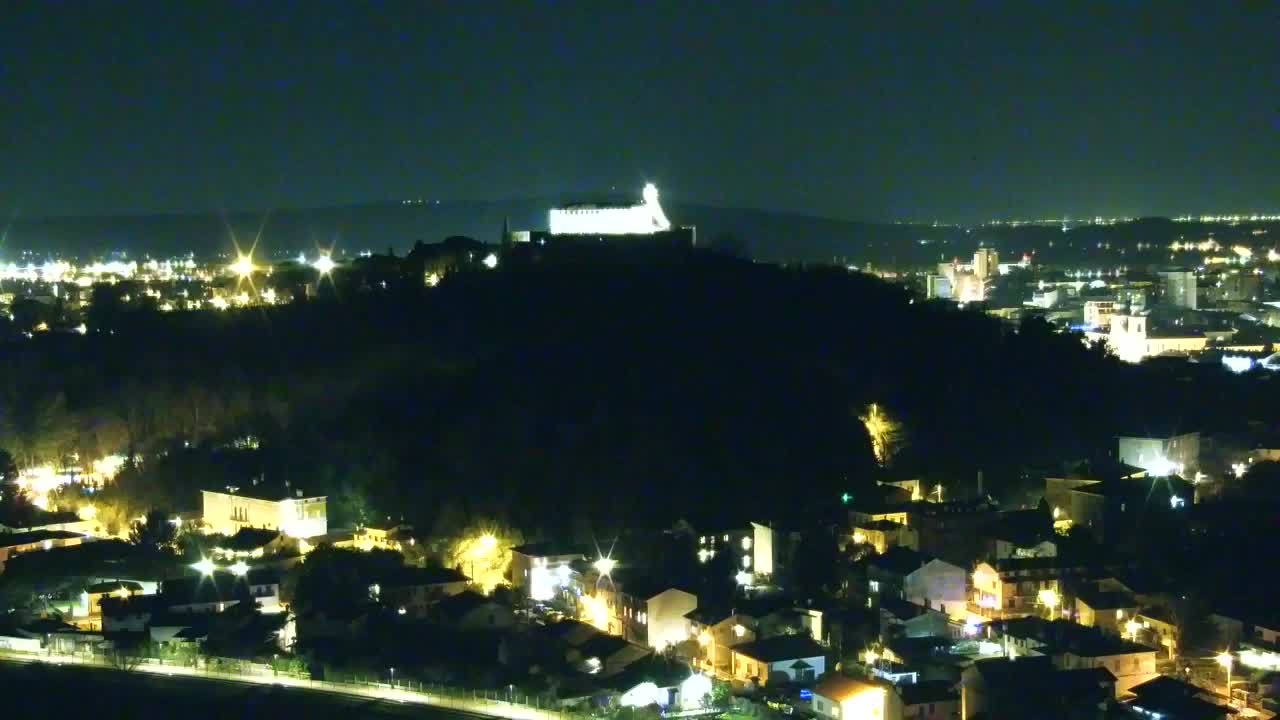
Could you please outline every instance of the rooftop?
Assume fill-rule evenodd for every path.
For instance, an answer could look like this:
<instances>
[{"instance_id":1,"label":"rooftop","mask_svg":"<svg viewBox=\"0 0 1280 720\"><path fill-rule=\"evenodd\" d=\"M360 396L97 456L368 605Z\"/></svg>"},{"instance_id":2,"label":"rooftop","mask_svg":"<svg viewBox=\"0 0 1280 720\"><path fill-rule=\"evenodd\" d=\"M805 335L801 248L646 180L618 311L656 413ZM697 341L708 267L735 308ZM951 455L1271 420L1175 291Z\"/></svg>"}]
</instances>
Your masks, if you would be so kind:
<instances>
[{"instance_id":1,"label":"rooftop","mask_svg":"<svg viewBox=\"0 0 1280 720\"><path fill-rule=\"evenodd\" d=\"M461 572L455 569L440 567L421 567L407 566L400 569L389 578L381 580L380 584L385 587L400 587L438 585L462 582L467 582L471 579Z\"/></svg>"},{"instance_id":2,"label":"rooftop","mask_svg":"<svg viewBox=\"0 0 1280 720\"><path fill-rule=\"evenodd\" d=\"M881 689L882 685L863 679L856 679L835 673L828 673L813 689L814 694L833 700L837 703L841 703L865 692Z\"/></svg>"},{"instance_id":3,"label":"rooftop","mask_svg":"<svg viewBox=\"0 0 1280 720\"><path fill-rule=\"evenodd\" d=\"M545 557L578 556L585 557L587 554L584 547L565 543L547 542L534 542L513 547L512 552L531 557Z\"/></svg>"},{"instance_id":4,"label":"rooftop","mask_svg":"<svg viewBox=\"0 0 1280 720\"><path fill-rule=\"evenodd\" d=\"M907 706L958 700L959 692L952 683L944 681L924 681L916 683L910 683L898 686L898 690L902 698L903 704Z\"/></svg>"},{"instance_id":5,"label":"rooftop","mask_svg":"<svg viewBox=\"0 0 1280 720\"><path fill-rule=\"evenodd\" d=\"M1102 657L1135 653L1156 652L1153 648L1104 633L1099 629L1085 626L1066 620L1049 621L1034 615L1012 619L991 621L988 625L996 632L1016 638L1035 640L1043 644L1043 651L1047 654L1069 654L1081 657Z\"/></svg>"},{"instance_id":6,"label":"rooftop","mask_svg":"<svg viewBox=\"0 0 1280 720\"><path fill-rule=\"evenodd\" d=\"M903 546L895 546L887 549L884 553L873 556L867 560L868 564L886 572L904 576L917 570L935 558Z\"/></svg>"},{"instance_id":7,"label":"rooftop","mask_svg":"<svg viewBox=\"0 0 1280 720\"><path fill-rule=\"evenodd\" d=\"M228 486L207 488L205 492L227 495L232 495L276 502L291 499L309 499L324 498L324 495L307 495L301 488L293 487L288 483L266 482L246 482L240 485L231 486L236 489L233 493Z\"/></svg>"},{"instance_id":8,"label":"rooftop","mask_svg":"<svg viewBox=\"0 0 1280 720\"><path fill-rule=\"evenodd\" d=\"M141 592L143 588L139 583L132 581L109 581L91 585L85 588L85 592L91 594L113 593L123 590L130 593L137 593Z\"/></svg>"},{"instance_id":9,"label":"rooftop","mask_svg":"<svg viewBox=\"0 0 1280 720\"><path fill-rule=\"evenodd\" d=\"M0 547L14 547L42 542L46 540L64 540L86 537L82 534L60 530L33 530L35 531L12 533L0 533Z\"/></svg>"},{"instance_id":10,"label":"rooftop","mask_svg":"<svg viewBox=\"0 0 1280 720\"><path fill-rule=\"evenodd\" d=\"M281 532L274 530L242 527L235 533L218 544L218 548L229 551L246 552L262 548L281 537Z\"/></svg>"},{"instance_id":11,"label":"rooftop","mask_svg":"<svg viewBox=\"0 0 1280 720\"><path fill-rule=\"evenodd\" d=\"M825 656L826 650L807 635L781 635L732 646L732 651L763 662L774 662L793 659Z\"/></svg>"},{"instance_id":12,"label":"rooftop","mask_svg":"<svg viewBox=\"0 0 1280 720\"><path fill-rule=\"evenodd\" d=\"M1110 610L1136 608L1138 604L1134 598L1126 593L1101 591L1090 585L1086 585L1074 590L1075 598L1095 610Z\"/></svg>"},{"instance_id":13,"label":"rooftop","mask_svg":"<svg viewBox=\"0 0 1280 720\"><path fill-rule=\"evenodd\" d=\"M470 590L467 590L444 598L435 603L434 610L446 619L458 620L477 608L496 602L489 597Z\"/></svg>"}]
</instances>

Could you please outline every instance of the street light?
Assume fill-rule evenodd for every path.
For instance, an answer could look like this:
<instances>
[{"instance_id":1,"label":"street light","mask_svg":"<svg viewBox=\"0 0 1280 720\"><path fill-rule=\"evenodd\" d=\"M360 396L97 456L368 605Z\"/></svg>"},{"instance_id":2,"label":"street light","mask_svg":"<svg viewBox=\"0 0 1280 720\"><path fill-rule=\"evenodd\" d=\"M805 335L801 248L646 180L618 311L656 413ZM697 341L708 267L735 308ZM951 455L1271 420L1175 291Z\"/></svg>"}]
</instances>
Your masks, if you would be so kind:
<instances>
[{"instance_id":1,"label":"street light","mask_svg":"<svg viewBox=\"0 0 1280 720\"><path fill-rule=\"evenodd\" d=\"M211 576L216 569L216 566L214 562L207 558L203 558L190 566L204 576Z\"/></svg>"},{"instance_id":2,"label":"street light","mask_svg":"<svg viewBox=\"0 0 1280 720\"><path fill-rule=\"evenodd\" d=\"M1232 672L1234 661L1234 657L1228 651L1224 651L1215 657L1217 663L1226 669L1227 674L1226 691L1227 689L1228 706L1230 707L1232 700L1231 686Z\"/></svg>"},{"instance_id":3,"label":"street light","mask_svg":"<svg viewBox=\"0 0 1280 720\"><path fill-rule=\"evenodd\" d=\"M390 674L390 678L392 687L395 688L395 670L394 666L389 668Z\"/></svg>"},{"instance_id":4,"label":"street light","mask_svg":"<svg viewBox=\"0 0 1280 720\"><path fill-rule=\"evenodd\" d=\"M249 570L249 566L242 560L240 560L230 566L229 568L236 576L245 576Z\"/></svg>"},{"instance_id":5,"label":"street light","mask_svg":"<svg viewBox=\"0 0 1280 720\"><path fill-rule=\"evenodd\" d=\"M1060 603L1060 597L1056 590L1050 588L1046 588L1039 591L1037 597L1041 604L1045 605L1049 609L1050 615L1050 619L1056 619L1056 609Z\"/></svg>"},{"instance_id":6,"label":"street light","mask_svg":"<svg viewBox=\"0 0 1280 720\"><path fill-rule=\"evenodd\" d=\"M1131 641L1136 641L1138 631L1143 626L1136 620L1132 618L1125 623L1125 628L1130 637Z\"/></svg>"},{"instance_id":7,"label":"street light","mask_svg":"<svg viewBox=\"0 0 1280 720\"><path fill-rule=\"evenodd\" d=\"M236 261L229 266L230 270L243 279L253 274L255 267L251 255L239 255Z\"/></svg>"},{"instance_id":8,"label":"street light","mask_svg":"<svg viewBox=\"0 0 1280 720\"><path fill-rule=\"evenodd\" d=\"M322 275L327 275L334 269L335 263L329 254L321 254L312 264L313 268Z\"/></svg>"},{"instance_id":9,"label":"street light","mask_svg":"<svg viewBox=\"0 0 1280 720\"><path fill-rule=\"evenodd\" d=\"M602 575L609 576L615 568L617 564L617 561L609 557L602 557L593 562L593 567Z\"/></svg>"}]
</instances>

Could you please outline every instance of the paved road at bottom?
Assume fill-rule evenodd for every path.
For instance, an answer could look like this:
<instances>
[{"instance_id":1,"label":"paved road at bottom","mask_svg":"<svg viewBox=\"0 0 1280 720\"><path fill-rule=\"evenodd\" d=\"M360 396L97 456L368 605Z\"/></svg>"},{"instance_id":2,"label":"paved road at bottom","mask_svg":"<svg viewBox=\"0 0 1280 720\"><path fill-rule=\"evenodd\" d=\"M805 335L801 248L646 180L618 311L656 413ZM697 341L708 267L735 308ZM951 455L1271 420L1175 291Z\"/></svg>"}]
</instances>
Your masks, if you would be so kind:
<instances>
[{"instance_id":1,"label":"paved road at bottom","mask_svg":"<svg viewBox=\"0 0 1280 720\"><path fill-rule=\"evenodd\" d=\"M194 678L31 662L19 663L0 660L0 716L49 720L153 720L267 720L303 719L382 720L413 718L428 720L490 720L494 718L451 709L381 699L219 679Z\"/></svg>"}]
</instances>

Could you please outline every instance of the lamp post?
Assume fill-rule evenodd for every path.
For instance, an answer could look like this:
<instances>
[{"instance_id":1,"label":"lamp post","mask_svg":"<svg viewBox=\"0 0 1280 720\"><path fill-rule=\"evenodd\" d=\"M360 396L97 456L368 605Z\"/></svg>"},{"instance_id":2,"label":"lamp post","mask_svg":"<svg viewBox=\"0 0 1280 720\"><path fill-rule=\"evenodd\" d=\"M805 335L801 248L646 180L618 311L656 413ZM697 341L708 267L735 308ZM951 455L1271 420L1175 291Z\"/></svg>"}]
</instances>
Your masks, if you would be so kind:
<instances>
[{"instance_id":1,"label":"lamp post","mask_svg":"<svg viewBox=\"0 0 1280 720\"><path fill-rule=\"evenodd\" d=\"M1218 664L1225 668L1227 673L1226 684L1226 691L1228 702L1228 707L1232 706L1232 696L1231 689L1232 673L1234 662L1234 657L1226 650L1214 657Z\"/></svg>"},{"instance_id":2,"label":"lamp post","mask_svg":"<svg viewBox=\"0 0 1280 720\"><path fill-rule=\"evenodd\" d=\"M1056 619L1056 609L1060 603L1060 598L1056 590L1050 588L1046 588L1039 591L1038 596L1038 600L1049 609L1050 619Z\"/></svg>"},{"instance_id":3,"label":"lamp post","mask_svg":"<svg viewBox=\"0 0 1280 720\"><path fill-rule=\"evenodd\" d=\"M393 689L395 686L395 670L394 666L389 668L390 676L390 683Z\"/></svg>"}]
</instances>

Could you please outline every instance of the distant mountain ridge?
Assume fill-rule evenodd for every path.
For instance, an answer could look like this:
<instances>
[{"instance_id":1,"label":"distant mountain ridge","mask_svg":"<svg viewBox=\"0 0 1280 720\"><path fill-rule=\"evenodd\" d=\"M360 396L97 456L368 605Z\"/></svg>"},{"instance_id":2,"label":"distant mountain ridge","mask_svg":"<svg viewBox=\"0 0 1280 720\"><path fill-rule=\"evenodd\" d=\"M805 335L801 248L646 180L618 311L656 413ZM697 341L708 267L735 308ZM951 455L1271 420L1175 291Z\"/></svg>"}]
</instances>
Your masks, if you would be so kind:
<instances>
[{"instance_id":1,"label":"distant mountain ridge","mask_svg":"<svg viewBox=\"0 0 1280 720\"><path fill-rule=\"evenodd\" d=\"M388 203L255 212L162 214L32 218L18 218L9 229L0 256L11 261L17 251L76 256L98 256L123 250L131 255L172 256L192 252L200 256L233 252L232 233L246 250L263 227L258 253L290 255L333 246L345 253L407 251L415 241L435 242L452 235L465 235L490 244L499 241L504 221L513 229L546 229L548 209L559 202L553 199L524 199L507 201L436 203ZM664 203L674 224L696 226L699 245L716 244L734 248L763 261L830 261L836 256L863 255L868 243L891 245L909 244L921 227L867 223L760 210L724 208L692 204Z\"/></svg>"}]
</instances>

